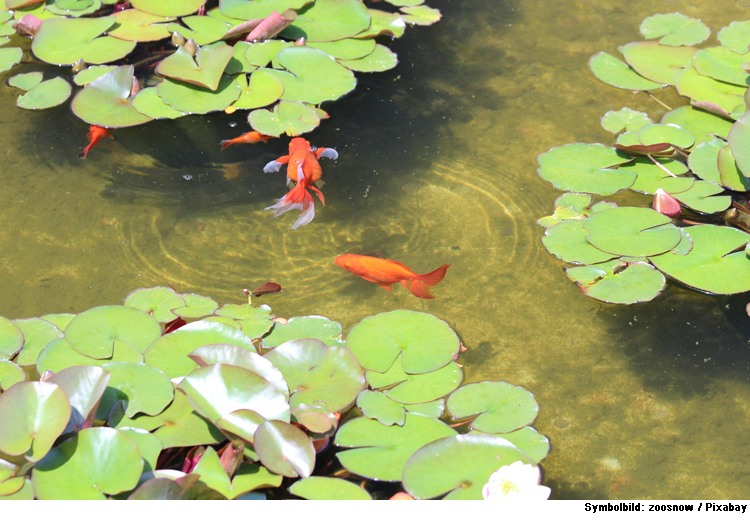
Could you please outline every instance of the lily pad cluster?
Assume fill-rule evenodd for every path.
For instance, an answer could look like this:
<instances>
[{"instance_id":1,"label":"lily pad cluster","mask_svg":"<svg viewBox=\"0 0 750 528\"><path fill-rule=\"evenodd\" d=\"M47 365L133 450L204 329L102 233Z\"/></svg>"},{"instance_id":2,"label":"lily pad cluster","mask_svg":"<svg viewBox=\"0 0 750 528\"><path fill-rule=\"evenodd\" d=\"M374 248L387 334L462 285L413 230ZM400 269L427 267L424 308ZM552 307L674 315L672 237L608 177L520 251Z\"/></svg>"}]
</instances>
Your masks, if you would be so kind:
<instances>
[{"instance_id":1,"label":"lily pad cluster","mask_svg":"<svg viewBox=\"0 0 750 528\"><path fill-rule=\"evenodd\" d=\"M750 210L747 192L750 188L750 93L750 21L733 23L718 32L719 46L697 48L712 32L702 21L676 13L647 17L639 28L646 41L628 43L620 48L624 61L603 51L591 58L589 65L596 78L615 87L646 92L658 100L658 93L672 85L688 104L665 112L657 124L646 113L628 108L608 112L601 118L601 126L614 135L613 146L579 143L555 147L537 157L540 177L566 193L556 200L554 213L537 221L546 229L542 242L553 255L574 266L565 268L568 277L587 295L605 302L627 304L649 301L663 292L667 277L696 290L717 294L732 294L750 291L750 260L745 250L750 237ZM599 200L595 196L608 196L628 190L644 195L654 195L653 207L623 207L611 200Z\"/></svg>"},{"instance_id":2,"label":"lily pad cluster","mask_svg":"<svg viewBox=\"0 0 750 528\"><path fill-rule=\"evenodd\" d=\"M22 47L0 48L0 72L14 68L26 53L43 62L62 67L59 76L42 81L42 72L29 72L13 76L8 84L26 92L18 97L18 107L41 110L62 104L72 95L71 110L86 123L106 128L119 128L139 125L155 119L176 119L185 115L223 111L250 110L247 121L260 133L271 136L304 134L316 128L328 114L318 107L323 103L337 100L356 88L355 72L381 72L395 67L398 61L380 37L400 38L407 24L429 25L441 19L439 11L422 5L423 0L390 0L390 11L369 8L360 0L130 0L0 0L1 44L8 44L17 32L32 38L30 50L18 37L11 42Z\"/></svg>"},{"instance_id":3,"label":"lily pad cluster","mask_svg":"<svg viewBox=\"0 0 750 528\"><path fill-rule=\"evenodd\" d=\"M101 306L76 314L53 314L27 319L0 319L0 499L168 499L173 500L295 498L318 499L382 499L404 491L414 498L482 499L481 489L495 470L518 461L536 465L549 453L549 441L532 427L539 407L530 391L502 381L463 384L462 368L456 361L463 348L455 332L446 323L427 313L400 310L367 317L343 335L341 324L319 316L278 319L267 305L236 304L220 305L208 297L157 287L132 291L121 305Z\"/></svg>"}]
</instances>

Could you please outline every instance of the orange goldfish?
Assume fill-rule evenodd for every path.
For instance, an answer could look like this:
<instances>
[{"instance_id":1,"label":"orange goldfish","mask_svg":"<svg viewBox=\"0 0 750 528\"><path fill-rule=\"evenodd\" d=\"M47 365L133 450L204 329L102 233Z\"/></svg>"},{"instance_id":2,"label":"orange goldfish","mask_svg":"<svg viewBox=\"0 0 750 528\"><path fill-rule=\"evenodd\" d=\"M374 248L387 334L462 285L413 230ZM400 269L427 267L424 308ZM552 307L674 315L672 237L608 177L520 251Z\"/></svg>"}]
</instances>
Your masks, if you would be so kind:
<instances>
[{"instance_id":1,"label":"orange goldfish","mask_svg":"<svg viewBox=\"0 0 750 528\"><path fill-rule=\"evenodd\" d=\"M221 150L223 150L234 144L244 143L251 144L256 143L261 141L267 143L268 139L274 136L263 135L256 131L252 131L244 134L236 138L228 140L223 140L220 142Z\"/></svg>"},{"instance_id":2,"label":"orange goldfish","mask_svg":"<svg viewBox=\"0 0 750 528\"><path fill-rule=\"evenodd\" d=\"M85 159L90 149L97 145L102 138L107 137L114 139L112 135L109 132L107 128L102 127L95 125L91 125L87 137L90 142L83 150L79 155L79 159Z\"/></svg>"},{"instance_id":3,"label":"orange goldfish","mask_svg":"<svg viewBox=\"0 0 750 528\"><path fill-rule=\"evenodd\" d=\"M287 185L292 181L297 183L295 187L274 205L266 208L275 210L274 216L278 216L293 209L297 209L301 211L299 216L293 225L292 229L308 224L314 217L314 203L312 195L306 189L311 189L317 194L323 205L325 205L324 195L313 184L321 179L322 170L318 161L321 157L337 160L338 154L333 148L325 148L313 149L307 140L298 137L291 140L289 147L289 155L283 156L274 161L269 162L264 168L264 173L277 172L284 164L288 164L287 173Z\"/></svg>"},{"instance_id":4,"label":"orange goldfish","mask_svg":"<svg viewBox=\"0 0 750 528\"><path fill-rule=\"evenodd\" d=\"M338 265L370 282L374 282L391 293L393 284L399 282L416 296L422 298L435 298L430 294L429 287L437 285L444 277L448 268L452 264L446 264L427 274L416 274L403 264L395 261L366 256L350 254L346 254L336 257L335 261Z\"/></svg>"}]
</instances>

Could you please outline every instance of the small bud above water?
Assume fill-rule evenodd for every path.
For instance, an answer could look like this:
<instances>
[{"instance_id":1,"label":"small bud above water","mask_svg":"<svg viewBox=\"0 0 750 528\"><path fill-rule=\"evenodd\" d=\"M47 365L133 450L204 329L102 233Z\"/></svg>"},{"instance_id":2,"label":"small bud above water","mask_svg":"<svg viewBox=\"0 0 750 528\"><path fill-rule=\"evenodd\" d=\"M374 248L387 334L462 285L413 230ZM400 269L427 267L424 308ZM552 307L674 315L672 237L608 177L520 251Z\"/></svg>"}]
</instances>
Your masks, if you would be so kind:
<instances>
[{"instance_id":1,"label":"small bud above water","mask_svg":"<svg viewBox=\"0 0 750 528\"><path fill-rule=\"evenodd\" d=\"M197 45L193 39L191 37L184 45L185 50L192 56L195 56L196 53L198 48Z\"/></svg>"},{"instance_id":2,"label":"small bud above water","mask_svg":"<svg viewBox=\"0 0 750 528\"><path fill-rule=\"evenodd\" d=\"M681 207L678 201L672 196L661 189L657 189L656 193L654 194L653 209L671 218L675 218L679 216L681 212Z\"/></svg>"},{"instance_id":3,"label":"small bud above water","mask_svg":"<svg viewBox=\"0 0 750 528\"><path fill-rule=\"evenodd\" d=\"M72 66L72 71L74 74L79 72L86 68L86 65L82 58L79 58Z\"/></svg>"},{"instance_id":4,"label":"small bud above water","mask_svg":"<svg viewBox=\"0 0 750 528\"><path fill-rule=\"evenodd\" d=\"M175 32L172 33L171 41L173 45L177 47L185 45L186 41L186 39L181 35L175 31Z\"/></svg>"}]
</instances>

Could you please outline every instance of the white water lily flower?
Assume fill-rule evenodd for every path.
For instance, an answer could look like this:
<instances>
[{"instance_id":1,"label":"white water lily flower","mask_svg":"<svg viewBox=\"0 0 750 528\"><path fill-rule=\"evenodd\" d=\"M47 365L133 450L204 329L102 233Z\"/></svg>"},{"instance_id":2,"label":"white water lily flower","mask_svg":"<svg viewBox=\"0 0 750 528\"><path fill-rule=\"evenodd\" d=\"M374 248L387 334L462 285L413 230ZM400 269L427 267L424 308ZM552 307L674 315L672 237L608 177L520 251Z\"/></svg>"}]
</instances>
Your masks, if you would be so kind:
<instances>
[{"instance_id":1,"label":"white water lily flower","mask_svg":"<svg viewBox=\"0 0 750 528\"><path fill-rule=\"evenodd\" d=\"M539 468L517 461L510 465L502 467L491 475L489 481L482 489L482 495L485 500L547 500L551 492L550 488L540 485L541 479Z\"/></svg>"}]
</instances>

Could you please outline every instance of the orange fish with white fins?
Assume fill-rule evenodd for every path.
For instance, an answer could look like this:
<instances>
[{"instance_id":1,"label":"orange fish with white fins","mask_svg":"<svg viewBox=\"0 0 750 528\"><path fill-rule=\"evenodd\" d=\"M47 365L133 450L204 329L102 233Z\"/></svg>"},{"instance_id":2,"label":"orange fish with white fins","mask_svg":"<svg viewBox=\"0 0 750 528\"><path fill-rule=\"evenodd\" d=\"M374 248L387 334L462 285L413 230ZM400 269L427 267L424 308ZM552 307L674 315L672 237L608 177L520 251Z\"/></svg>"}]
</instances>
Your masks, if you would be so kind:
<instances>
[{"instance_id":1,"label":"orange fish with white fins","mask_svg":"<svg viewBox=\"0 0 750 528\"><path fill-rule=\"evenodd\" d=\"M223 140L220 142L221 150L224 150L230 146L235 144L239 144L243 143L248 144L253 144L261 141L267 144L267 140L273 137L273 136L264 135L256 131L251 131L229 140Z\"/></svg>"},{"instance_id":2,"label":"orange fish with white fins","mask_svg":"<svg viewBox=\"0 0 750 528\"><path fill-rule=\"evenodd\" d=\"M340 255L335 260L336 264L368 281L375 283L391 293L393 284L399 282L417 297L429 299L434 298L430 293L430 287L436 285L443 279L450 264L446 264L429 273L423 274L416 274L403 264L396 261L366 256L350 254Z\"/></svg>"},{"instance_id":3,"label":"orange fish with white fins","mask_svg":"<svg viewBox=\"0 0 750 528\"><path fill-rule=\"evenodd\" d=\"M289 147L289 155L283 156L274 161L269 162L264 168L264 173L277 172L284 164L288 164L287 171L287 183L296 182L296 186L274 205L266 208L275 210L274 217L294 209L300 210L300 215L293 225L292 230L307 224L313 219L315 214L313 197L306 189L311 189L317 194L323 205L325 205L324 196L314 184L319 181L322 175L322 170L318 161L322 157L335 160L339 157L337 151L331 148L322 148L314 149L307 140L298 137L291 140Z\"/></svg>"}]
</instances>

